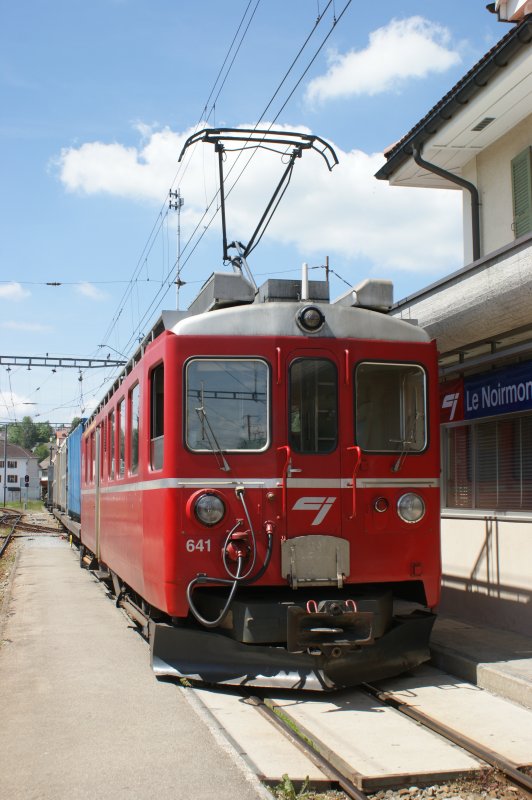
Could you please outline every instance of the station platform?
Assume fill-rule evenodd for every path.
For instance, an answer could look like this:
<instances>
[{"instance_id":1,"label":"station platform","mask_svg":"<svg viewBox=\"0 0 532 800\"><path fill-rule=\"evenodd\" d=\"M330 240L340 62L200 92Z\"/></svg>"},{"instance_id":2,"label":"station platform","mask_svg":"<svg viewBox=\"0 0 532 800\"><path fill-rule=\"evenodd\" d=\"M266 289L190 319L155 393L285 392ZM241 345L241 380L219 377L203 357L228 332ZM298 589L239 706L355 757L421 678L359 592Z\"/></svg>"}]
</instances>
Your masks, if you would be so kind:
<instances>
[{"instance_id":1,"label":"station platform","mask_svg":"<svg viewBox=\"0 0 532 800\"><path fill-rule=\"evenodd\" d=\"M432 664L439 668L500 696L532 709L532 638L500 629L484 627L442 616L436 618L431 639L431 654Z\"/></svg>"},{"instance_id":2,"label":"station platform","mask_svg":"<svg viewBox=\"0 0 532 800\"><path fill-rule=\"evenodd\" d=\"M204 800L253 800L272 797L216 727L200 715L187 696L187 691L174 683L156 680L151 669L147 646L126 617L117 608L91 573L79 569L79 554L64 538L41 535L17 541L18 552L4 596L0 618L0 752L1 796L15 800L34 798L41 800L107 800L129 797L139 800L197 798Z\"/></svg>"},{"instance_id":3,"label":"station platform","mask_svg":"<svg viewBox=\"0 0 532 800\"><path fill-rule=\"evenodd\" d=\"M48 800L130 797L145 800L195 796L204 800L250 800L272 796L207 715L199 713L188 692L171 681L156 680L150 668L148 650L132 624L116 608L92 573L78 569L78 550L71 548L65 538L41 536L21 541L0 613L0 706L3 715L0 730L0 766L4 794L14 800L32 797ZM494 629L482 628L441 616L435 624L432 642L433 665L524 706L532 709L532 639Z\"/></svg>"}]
</instances>

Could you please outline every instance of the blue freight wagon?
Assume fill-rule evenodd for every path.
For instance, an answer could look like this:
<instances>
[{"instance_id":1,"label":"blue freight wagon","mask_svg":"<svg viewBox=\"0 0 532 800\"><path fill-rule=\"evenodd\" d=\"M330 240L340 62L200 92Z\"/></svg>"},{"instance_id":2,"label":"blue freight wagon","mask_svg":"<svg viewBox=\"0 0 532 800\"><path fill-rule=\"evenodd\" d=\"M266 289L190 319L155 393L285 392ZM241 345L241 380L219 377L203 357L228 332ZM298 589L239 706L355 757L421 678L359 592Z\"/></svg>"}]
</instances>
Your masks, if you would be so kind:
<instances>
[{"instance_id":1,"label":"blue freight wagon","mask_svg":"<svg viewBox=\"0 0 532 800\"><path fill-rule=\"evenodd\" d=\"M67 438L67 514L72 518L79 521L81 512L81 441L86 419L83 419Z\"/></svg>"}]
</instances>

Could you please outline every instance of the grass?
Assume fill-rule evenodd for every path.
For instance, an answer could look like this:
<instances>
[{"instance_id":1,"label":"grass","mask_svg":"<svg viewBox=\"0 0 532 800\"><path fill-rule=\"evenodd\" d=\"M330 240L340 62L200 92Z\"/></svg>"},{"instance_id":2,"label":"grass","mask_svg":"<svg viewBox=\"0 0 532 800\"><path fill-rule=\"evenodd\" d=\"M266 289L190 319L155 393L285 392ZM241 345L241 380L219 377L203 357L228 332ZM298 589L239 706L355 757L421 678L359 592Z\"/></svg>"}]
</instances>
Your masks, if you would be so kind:
<instances>
[{"instance_id":1,"label":"grass","mask_svg":"<svg viewBox=\"0 0 532 800\"><path fill-rule=\"evenodd\" d=\"M287 774L284 774L280 783L271 789L273 795L276 800L347 800L346 795L340 791L332 790L322 792L313 790L310 786L308 778L299 786L292 781Z\"/></svg>"},{"instance_id":2,"label":"grass","mask_svg":"<svg viewBox=\"0 0 532 800\"><path fill-rule=\"evenodd\" d=\"M6 508L11 508L17 510L39 511L39 512L44 510L44 506L41 500L33 500L25 501L21 500L17 501L10 501L6 503ZM4 506L0 506L0 514L1 512L1 508Z\"/></svg>"}]
</instances>

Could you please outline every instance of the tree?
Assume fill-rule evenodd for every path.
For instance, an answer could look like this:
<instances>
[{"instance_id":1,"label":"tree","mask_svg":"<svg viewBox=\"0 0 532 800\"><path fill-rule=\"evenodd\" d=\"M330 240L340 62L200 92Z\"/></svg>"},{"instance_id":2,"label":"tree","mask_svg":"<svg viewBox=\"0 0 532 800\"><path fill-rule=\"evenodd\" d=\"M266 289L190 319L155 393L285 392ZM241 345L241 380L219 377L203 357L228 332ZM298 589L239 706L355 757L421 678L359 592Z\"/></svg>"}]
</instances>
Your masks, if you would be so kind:
<instances>
[{"instance_id":1,"label":"tree","mask_svg":"<svg viewBox=\"0 0 532 800\"><path fill-rule=\"evenodd\" d=\"M52 427L49 422L44 422L35 424L30 416L25 416L21 422L9 425L8 430L8 441L13 444L17 444L27 450L33 450L37 444L44 444L49 452L50 440L53 436L54 432Z\"/></svg>"},{"instance_id":2,"label":"tree","mask_svg":"<svg viewBox=\"0 0 532 800\"><path fill-rule=\"evenodd\" d=\"M37 445L32 453L38 458L39 463L45 459L50 455L50 445L43 442Z\"/></svg>"},{"instance_id":3,"label":"tree","mask_svg":"<svg viewBox=\"0 0 532 800\"><path fill-rule=\"evenodd\" d=\"M70 428L71 431L75 429L81 421L82 418L77 416L75 417L74 417L71 423Z\"/></svg>"},{"instance_id":4,"label":"tree","mask_svg":"<svg viewBox=\"0 0 532 800\"><path fill-rule=\"evenodd\" d=\"M8 441L12 443L20 446L27 450L31 450L38 441L38 433L35 425L30 416L25 416L20 423L13 424L8 427Z\"/></svg>"},{"instance_id":5,"label":"tree","mask_svg":"<svg viewBox=\"0 0 532 800\"><path fill-rule=\"evenodd\" d=\"M53 429L49 422L43 422L41 423L36 423L35 426L37 433L37 442L41 443L45 443L50 441L54 434Z\"/></svg>"}]
</instances>

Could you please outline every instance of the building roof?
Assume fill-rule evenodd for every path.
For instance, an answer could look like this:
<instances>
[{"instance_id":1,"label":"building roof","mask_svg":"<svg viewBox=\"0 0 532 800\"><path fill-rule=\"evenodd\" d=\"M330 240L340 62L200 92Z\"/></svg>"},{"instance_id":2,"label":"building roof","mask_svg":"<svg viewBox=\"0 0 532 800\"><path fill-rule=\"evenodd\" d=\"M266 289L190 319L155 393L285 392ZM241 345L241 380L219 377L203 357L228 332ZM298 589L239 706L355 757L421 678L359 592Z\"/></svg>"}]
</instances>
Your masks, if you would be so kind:
<instances>
[{"instance_id":1,"label":"building roof","mask_svg":"<svg viewBox=\"0 0 532 800\"><path fill-rule=\"evenodd\" d=\"M532 14L528 14L519 24L514 25L504 37L398 142L386 152L387 161L376 174L376 178L400 185L457 188L457 186L417 165L412 158L413 145L421 149L426 160L460 176L463 165L531 114L532 104Z\"/></svg>"},{"instance_id":2,"label":"building roof","mask_svg":"<svg viewBox=\"0 0 532 800\"><path fill-rule=\"evenodd\" d=\"M0 433L0 460L4 459L4 452L6 452L8 459L17 459L38 458L32 452L18 445L8 442L7 443L7 449L4 444L5 440L5 434L2 430Z\"/></svg>"},{"instance_id":3,"label":"building roof","mask_svg":"<svg viewBox=\"0 0 532 800\"><path fill-rule=\"evenodd\" d=\"M7 442L6 454L8 459L34 459L38 458L34 454L18 445ZM4 460L4 436L0 436L0 460Z\"/></svg>"}]
</instances>

